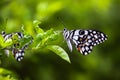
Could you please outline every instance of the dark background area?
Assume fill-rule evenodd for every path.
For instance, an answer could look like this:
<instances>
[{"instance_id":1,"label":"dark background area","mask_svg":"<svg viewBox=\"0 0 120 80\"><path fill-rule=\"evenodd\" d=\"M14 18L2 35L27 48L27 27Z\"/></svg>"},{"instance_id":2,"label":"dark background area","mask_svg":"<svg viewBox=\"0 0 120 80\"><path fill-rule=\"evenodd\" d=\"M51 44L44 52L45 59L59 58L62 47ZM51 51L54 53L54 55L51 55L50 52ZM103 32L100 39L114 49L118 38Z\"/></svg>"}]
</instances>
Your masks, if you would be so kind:
<instances>
[{"instance_id":1,"label":"dark background area","mask_svg":"<svg viewBox=\"0 0 120 80\"><path fill-rule=\"evenodd\" d=\"M39 25L43 30L47 30L51 28L52 28L57 31L62 31L65 27L69 29L69 30L74 29L92 29L99 30L103 32L108 35L108 40L104 43L97 46L93 48L93 51L88 56L84 56L80 53L74 48L73 52L71 53L68 48L66 42L63 42L63 38L61 35L59 41L55 42L64 49L65 49L69 56L71 61L71 63L66 62L57 55L50 51L49 50L44 52L39 51L27 51L26 55L24 60L20 62L15 62L14 59L12 60L6 57L3 60L1 55L1 63L0 65L2 69L6 69L14 73L18 80L72 80L120 80L120 47L119 43L120 37L120 28L119 30L120 22L120 0L1 0L0 3L0 26L5 26L6 26L6 32L11 32L20 31L21 26L22 24L24 25L26 30L31 34L33 33L31 31L32 27L32 23L34 20L38 20L42 23ZM7 18L7 25L2 24ZM60 22L63 21L66 26L65 26ZM61 21L57 19L58 18L62 19L61 20ZM2 27L1 28L0 30L5 29ZM57 43L57 42L61 42L62 43Z\"/></svg>"}]
</instances>

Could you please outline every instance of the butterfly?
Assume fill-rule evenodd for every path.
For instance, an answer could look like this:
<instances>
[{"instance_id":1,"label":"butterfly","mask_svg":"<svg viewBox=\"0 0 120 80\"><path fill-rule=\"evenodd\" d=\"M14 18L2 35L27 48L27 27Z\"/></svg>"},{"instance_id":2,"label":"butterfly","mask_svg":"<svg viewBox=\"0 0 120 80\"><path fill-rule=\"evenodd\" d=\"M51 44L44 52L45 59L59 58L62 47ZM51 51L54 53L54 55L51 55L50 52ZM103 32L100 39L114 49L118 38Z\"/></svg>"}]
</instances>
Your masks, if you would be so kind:
<instances>
[{"instance_id":1,"label":"butterfly","mask_svg":"<svg viewBox=\"0 0 120 80\"><path fill-rule=\"evenodd\" d=\"M32 40L29 41L29 42L25 44L22 48L15 48L21 44L18 43L14 44L14 48L12 49L12 53L14 57L17 61L20 61L24 58L25 50L32 42Z\"/></svg>"},{"instance_id":2,"label":"butterfly","mask_svg":"<svg viewBox=\"0 0 120 80\"><path fill-rule=\"evenodd\" d=\"M4 41L5 41L11 38L15 35L17 35L19 39L23 38L25 36L20 32L13 33L9 34L5 34L7 33L4 31L1 32L1 33L4 39Z\"/></svg>"},{"instance_id":3,"label":"butterfly","mask_svg":"<svg viewBox=\"0 0 120 80\"><path fill-rule=\"evenodd\" d=\"M12 53L14 57L17 61L21 61L24 57L25 51L21 49L13 48L12 51Z\"/></svg>"},{"instance_id":4,"label":"butterfly","mask_svg":"<svg viewBox=\"0 0 120 80\"><path fill-rule=\"evenodd\" d=\"M13 44L13 46L11 50L12 50L12 53L14 57L17 61L20 61L24 58L25 50L32 42L32 40L31 40L23 46L21 47L23 48L18 48L20 45L20 43L17 43L17 42ZM20 39L24 38L24 36L21 32L17 32L9 34L6 34L5 31L2 31L1 33L4 39L4 41L8 41L6 40L11 39L16 35L17 35L18 39ZM9 50L7 50L5 49L6 54L9 56Z\"/></svg>"},{"instance_id":5,"label":"butterfly","mask_svg":"<svg viewBox=\"0 0 120 80\"><path fill-rule=\"evenodd\" d=\"M106 35L102 32L95 30L84 30L80 29L76 30L67 30L67 28L64 28L63 35L65 40L66 40L69 50L72 52L73 48L72 49L72 44L75 44L75 46L80 53L81 51L81 54L85 55L89 55L87 54L91 53L92 50L94 46L96 46L98 44L103 43L106 39L107 41L107 35Z\"/></svg>"}]
</instances>

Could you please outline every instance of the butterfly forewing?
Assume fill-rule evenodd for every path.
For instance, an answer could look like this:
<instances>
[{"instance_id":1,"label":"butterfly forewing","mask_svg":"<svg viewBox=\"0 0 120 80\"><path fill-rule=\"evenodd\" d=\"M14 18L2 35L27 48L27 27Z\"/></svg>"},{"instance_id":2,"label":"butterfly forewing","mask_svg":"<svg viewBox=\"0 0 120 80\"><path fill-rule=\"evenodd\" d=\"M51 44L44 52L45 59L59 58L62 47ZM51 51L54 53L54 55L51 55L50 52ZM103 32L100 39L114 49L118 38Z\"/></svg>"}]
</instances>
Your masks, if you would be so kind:
<instances>
[{"instance_id":1,"label":"butterfly forewing","mask_svg":"<svg viewBox=\"0 0 120 80\"><path fill-rule=\"evenodd\" d=\"M107 41L107 36L103 33L99 31L93 30L83 30L79 29L81 30L73 30L69 31L70 33L69 32L69 36L67 35L68 36L66 42L68 40L69 40L73 42L76 46L77 50L83 54L84 55L85 55L89 54L92 50L93 46L97 46L96 45L101 43L105 41L106 39ZM65 36L67 36L65 35L63 36L66 38ZM65 33L65 31L63 32ZM66 31L67 33L68 31Z\"/></svg>"}]
</instances>

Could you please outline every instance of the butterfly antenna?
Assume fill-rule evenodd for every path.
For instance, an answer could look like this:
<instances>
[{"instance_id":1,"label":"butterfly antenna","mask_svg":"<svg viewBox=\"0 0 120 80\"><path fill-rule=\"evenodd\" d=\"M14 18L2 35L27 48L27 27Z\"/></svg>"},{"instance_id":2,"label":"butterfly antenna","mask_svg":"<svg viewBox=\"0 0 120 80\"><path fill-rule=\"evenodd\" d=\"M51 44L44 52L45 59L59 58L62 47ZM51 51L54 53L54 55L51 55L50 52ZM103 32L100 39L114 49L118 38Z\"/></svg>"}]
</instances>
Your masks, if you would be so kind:
<instances>
[{"instance_id":1,"label":"butterfly antenna","mask_svg":"<svg viewBox=\"0 0 120 80\"><path fill-rule=\"evenodd\" d=\"M57 18L61 23L64 27L65 28L66 28L66 24L60 19L62 18L57 17Z\"/></svg>"}]
</instances>

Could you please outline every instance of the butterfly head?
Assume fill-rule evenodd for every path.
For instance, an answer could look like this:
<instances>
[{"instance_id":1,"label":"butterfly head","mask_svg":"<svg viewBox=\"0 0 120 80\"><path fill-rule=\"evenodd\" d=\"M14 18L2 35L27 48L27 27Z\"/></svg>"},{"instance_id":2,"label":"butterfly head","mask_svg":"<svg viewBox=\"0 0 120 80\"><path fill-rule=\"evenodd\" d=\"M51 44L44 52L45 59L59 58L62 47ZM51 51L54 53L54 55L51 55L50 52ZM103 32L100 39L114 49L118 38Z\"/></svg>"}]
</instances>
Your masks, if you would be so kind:
<instances>
[{"instance_id":1,"label":"butterfly head","mask_svg":"<svg viewBox=\"0 0 120 80\"><path fill-rule=\"evenodd\" d=\"M65 40L66 38L66 41L69 37L69 32L66 27L65 29L64 27L63 34Z\"/></svg>"}]
</instances>

